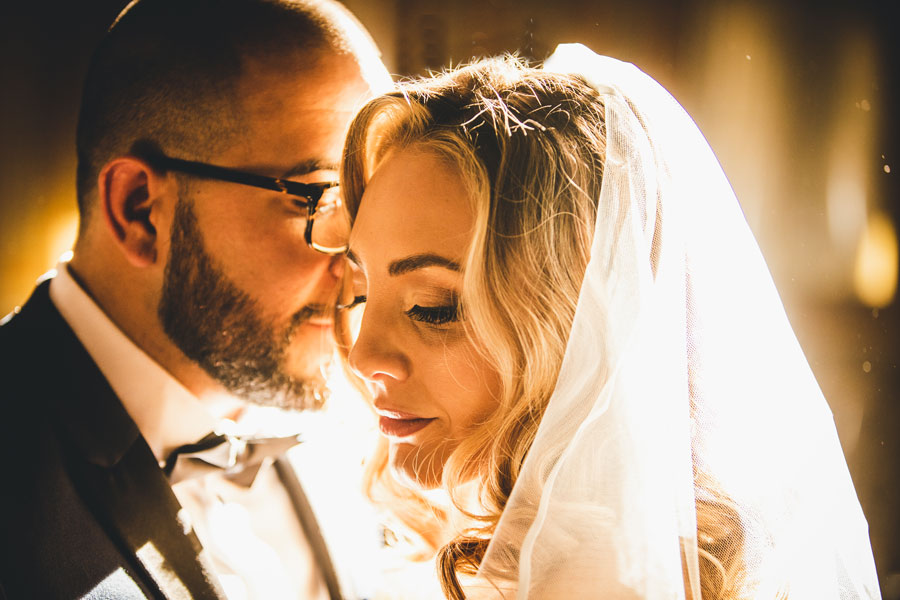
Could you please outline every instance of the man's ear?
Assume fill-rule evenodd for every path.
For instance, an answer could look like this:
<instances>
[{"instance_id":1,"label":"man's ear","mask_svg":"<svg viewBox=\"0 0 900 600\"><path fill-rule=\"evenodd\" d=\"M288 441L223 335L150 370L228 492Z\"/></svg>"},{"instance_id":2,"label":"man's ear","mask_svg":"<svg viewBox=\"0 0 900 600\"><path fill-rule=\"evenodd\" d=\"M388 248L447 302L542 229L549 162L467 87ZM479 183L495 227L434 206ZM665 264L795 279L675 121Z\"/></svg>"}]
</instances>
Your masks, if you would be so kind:
<instances>
[{"instance_id":1,"label":"man's ear","mask_svg":"<svg viewBox=\"0 0 900 600\"><path fill-rule=\"evenodd\" d=\"M151 168L146 162L131 156L121 156L103 166L98 178L98 190L100 206L108 228L129 262L138 267L150 266L157 261L159 251L157 229L159 214L165 201L164 196L167 189L167 178Z\"/></svg>"}]
</instances>

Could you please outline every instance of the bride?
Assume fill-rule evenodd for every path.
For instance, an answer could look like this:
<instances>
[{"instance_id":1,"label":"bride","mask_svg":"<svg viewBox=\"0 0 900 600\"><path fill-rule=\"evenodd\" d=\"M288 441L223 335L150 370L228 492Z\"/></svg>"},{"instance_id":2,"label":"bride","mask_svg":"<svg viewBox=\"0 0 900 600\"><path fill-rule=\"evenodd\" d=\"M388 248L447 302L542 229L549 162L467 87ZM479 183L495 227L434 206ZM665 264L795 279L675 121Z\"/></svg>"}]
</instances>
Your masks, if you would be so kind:
<instances>
[{"instance_id":1,"label":"bride","mask_svg":"<svg viewBox=\"0 0 900 600\"><path fill-rule=\"evenodd\" d=\"M694 123L663 88L636 68L576 46L563 46L541 71L511 59L492 59L407 85L368 104L351 125L342 168L343 190L353 224L347 255L355 266L351 305L365 304L347 355L351 369L366 383L382 434L382 448L369 465L369 490L436 556L439 582L447 598L879 598L866 525L836 435L831 415L792 332L761 255L720 166ZM434 500L434 489L446 489L452 502L445 506Z\"/></svg>"}]
</instances>

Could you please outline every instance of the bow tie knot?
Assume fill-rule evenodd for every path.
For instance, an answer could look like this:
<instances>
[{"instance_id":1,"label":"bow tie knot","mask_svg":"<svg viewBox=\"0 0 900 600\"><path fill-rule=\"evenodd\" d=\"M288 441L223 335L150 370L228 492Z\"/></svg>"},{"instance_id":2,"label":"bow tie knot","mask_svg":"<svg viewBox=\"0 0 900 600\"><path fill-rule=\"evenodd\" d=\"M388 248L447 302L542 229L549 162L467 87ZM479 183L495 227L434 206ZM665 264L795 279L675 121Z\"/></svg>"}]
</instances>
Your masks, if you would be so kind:
<instances>
[{"instance_id":1,"label":"bow tie knot","mask_svg":"<svg viewBox=\"0 0 900 600\"><path fill-rule=\"evenodd\" d=\"M264 461L268 458L276 458L301 442L298 436L267 438L242 437L225 434L211 433L197 442L181 446L172 451L167 458L163 469L172 484L189 478L198 477L217 472L222 474L231 481L245 487L250 487Z\"/></svg>"}]
</instances>

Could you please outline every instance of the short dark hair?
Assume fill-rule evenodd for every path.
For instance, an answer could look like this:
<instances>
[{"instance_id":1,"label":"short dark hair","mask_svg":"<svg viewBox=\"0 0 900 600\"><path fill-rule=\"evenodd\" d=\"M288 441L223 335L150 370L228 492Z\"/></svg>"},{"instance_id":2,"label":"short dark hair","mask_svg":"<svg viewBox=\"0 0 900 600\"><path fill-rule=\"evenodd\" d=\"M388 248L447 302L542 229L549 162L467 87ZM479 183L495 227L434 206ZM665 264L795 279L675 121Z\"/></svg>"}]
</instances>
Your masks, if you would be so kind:
<instances>
[{"instance_id":1,"label":"short dark hair","mask_svg":"<svg viewBox=\"0 0 900 600\"><path fill-rule=\"evenodd\" d=\"M82 229L91 210L90 196L101 168L109 160L128 153L136 142L151 143L162 150L203 160L223 149L241 129L240 109L235 94L244 59L289 60L294 74L301 70L305 61L313 62L318 51L329 48L339 53L352 53L342 26L336 23L335 12L347 12L327 3L305 0L134 0L120 15L94 53L85 82L77 132L77 190Z\"/></svg>"}]
</instances>

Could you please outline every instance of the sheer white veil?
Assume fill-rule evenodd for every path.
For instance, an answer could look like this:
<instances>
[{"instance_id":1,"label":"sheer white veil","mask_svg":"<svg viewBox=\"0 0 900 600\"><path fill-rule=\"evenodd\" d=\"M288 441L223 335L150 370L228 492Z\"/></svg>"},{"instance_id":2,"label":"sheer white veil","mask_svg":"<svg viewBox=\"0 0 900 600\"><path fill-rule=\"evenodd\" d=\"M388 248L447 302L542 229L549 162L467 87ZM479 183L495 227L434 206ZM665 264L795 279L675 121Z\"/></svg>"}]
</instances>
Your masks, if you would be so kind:
<instances>
[{"instance_id":1,"label":"sheer white veil","mask_svg":"<svg viewBox=\"0 0 900 600\"><path fill-rule=\"evenodd\" d=\"M694 122L662 87L634 66L594 54L581 45L565 45L545 64L547 70L580 74L594 86L605 103L607 154L593 246L560 375L537 434L475 580L466 588L470 597L700 599L698 564L725 542L739 549L743 575L729 598L880 598L867 530L829 410L794 335L761 254L718 162ZM722 523L708 540L697 534L698 505ZM722 494L707 499L695 478Z\"/></svg>"}]
</instances>

